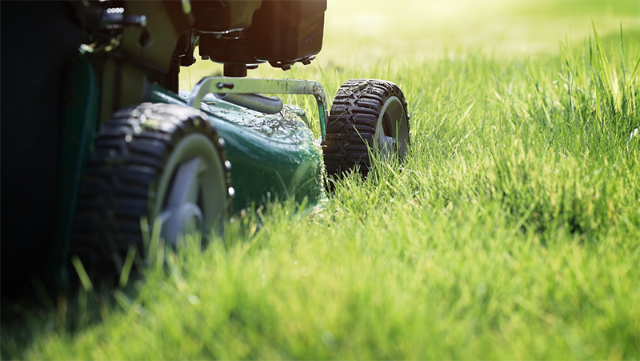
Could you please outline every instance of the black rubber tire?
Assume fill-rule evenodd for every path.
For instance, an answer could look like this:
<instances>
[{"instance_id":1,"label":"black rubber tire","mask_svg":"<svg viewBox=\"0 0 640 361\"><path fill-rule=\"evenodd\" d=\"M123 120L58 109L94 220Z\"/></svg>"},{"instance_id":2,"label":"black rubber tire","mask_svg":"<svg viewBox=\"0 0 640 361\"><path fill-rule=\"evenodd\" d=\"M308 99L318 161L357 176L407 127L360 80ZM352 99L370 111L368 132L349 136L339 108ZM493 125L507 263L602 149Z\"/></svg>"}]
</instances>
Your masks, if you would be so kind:
<instances>
[{"instance_id":1,"label":"black rubber tire","mask_svg":"<svg viewBox=\"0 0 640 361\"><path fill-rule=\"evenodd\" d=\"M373 140L377 124L384 106L388 99L396 96L401 103L406 119L406 148L409 144L409 121L410 117L407 111L407 104L403 93L397 85L391 82L379 80L358 79L345 81L337 92L332 105L326 129L326 140L322 144L325 167L329 178L340 178L359 165L359 170L363 177L367 175L371 167L371 150L375 149ZM399 155L401 159L406 155L406 151ZM384 124L383 127L392 127L392 124Z\"/></svg>"},{"instance_id":2,"label":"black rubber tire","mask_svg":"<svg viewBox=\"0 0 640 361\"><path fill-rule=\"evenodd\" d=\"M143 242L140 219L145 215L150 222L158 216L152 209L157 185L167 160L178 143L186 137L194 133L200 133L209 139L217 152L224 169L225 188L230 194L230 164L226 159L224 143L204 114L196 109L178 105L143 103L138 106L118 111L98 132L94 147L80 184L73 237L70 249L70 256L77 255L91 276L101 278L119 274L129 248L134 245L141 255L143 251Z\"/></svg>"}]
</instances>

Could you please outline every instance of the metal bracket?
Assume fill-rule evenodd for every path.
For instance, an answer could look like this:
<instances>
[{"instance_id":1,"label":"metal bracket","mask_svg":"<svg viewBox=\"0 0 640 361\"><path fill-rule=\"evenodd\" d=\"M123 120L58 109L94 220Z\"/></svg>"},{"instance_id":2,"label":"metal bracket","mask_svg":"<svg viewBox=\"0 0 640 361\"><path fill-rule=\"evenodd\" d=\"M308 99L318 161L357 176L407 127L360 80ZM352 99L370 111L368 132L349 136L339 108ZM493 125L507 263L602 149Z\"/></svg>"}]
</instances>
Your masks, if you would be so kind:
<instances>
[{"instance_id":1,"label":"metal bracket","mask_svg":"<svg viewBox=\"0 0 640 361\"><path fill-rule=\"evenodd\" d=\"M281 99L275 96L271 97L255 93L249 93L243 94L237 93L233 94L225 93L223 94L214 94L219 99L224 100L234 104L242 106L246 108L261 112L265 114L277 114L283 109L283 103Z\"/></svg>"},{"instance_id":2,"label":"metal bracket","mask_svg":"<svg viewBox=\"0 0 640 361\"><path fill-rule=\"evenodd\" d=\"M239 93L289 94L301 94L312 95L316 98L321 129L322 140L326 140L326 122L328 115L324 90L319 82L315 81L305 80L263 79L223 77L206 77L198 82L191 92L187 104L199 110L203 98L208 94Z\"/></svg>"}]
</instances>

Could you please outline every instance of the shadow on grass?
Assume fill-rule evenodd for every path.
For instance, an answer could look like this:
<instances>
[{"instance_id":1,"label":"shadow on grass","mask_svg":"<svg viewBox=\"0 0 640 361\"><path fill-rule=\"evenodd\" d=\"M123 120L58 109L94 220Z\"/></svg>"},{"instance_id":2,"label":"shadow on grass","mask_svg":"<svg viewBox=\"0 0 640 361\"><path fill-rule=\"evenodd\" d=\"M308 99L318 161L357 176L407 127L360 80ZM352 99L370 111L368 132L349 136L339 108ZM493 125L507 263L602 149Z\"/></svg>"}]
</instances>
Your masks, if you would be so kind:
<instances>
[{"instance_id":1,"label":"shadow on grass","mask_svg":"<svg viewBox=\"0 0 640 361\"><path fill-rule=\"evenodd\" d=\"M98 287L87 289L83 288L80 282L75 282L67 292L55 293L51 291L45 291L40 281L34 278L32 282L33 287L19 295L11 298L3 297L1 308L0 354L2 360L25 359L34 341L46 339L52 336L74 338L76 334L124 311L127 303L133 303L136 298L140 288L140 283L144 281L144 276L137 274L132 276L128 283L123 288L111 282L100 282Z\"/></svg>"}]
</instances>

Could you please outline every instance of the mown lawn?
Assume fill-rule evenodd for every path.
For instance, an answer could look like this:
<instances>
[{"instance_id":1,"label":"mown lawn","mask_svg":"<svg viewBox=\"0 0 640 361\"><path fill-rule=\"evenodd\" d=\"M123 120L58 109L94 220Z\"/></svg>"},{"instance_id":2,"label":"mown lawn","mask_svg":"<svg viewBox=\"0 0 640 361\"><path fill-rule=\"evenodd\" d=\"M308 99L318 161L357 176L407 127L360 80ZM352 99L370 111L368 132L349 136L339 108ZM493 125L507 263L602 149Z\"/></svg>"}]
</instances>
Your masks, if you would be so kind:
<instances>
[{"instance_id":1,"label":"mown lawn","mask_svg":"<svg viewBox=\"0 0 640 361\"><path fill-rule=\"evenodd\" d=\"M78 297L56 300L49 310L39 311L5 303L2 308L24 316L22 322L2 326L2 358L57 359L640 359L640 133L640 4L636 1L455 1L357 1L329 2L324 49L313 66L293 68L289 77L321 80L331 98L344 79L379 78L394 81L403 89L410 106L412 134L410 154L403 164L380 162L366 181L355 175L339 183L326 204L309 212L290 200L234 219L224 240L213 242L201 253L197 237L190 237L186 245L147 270L145 276L107 295L83 290ZM182 74L184 87L220 69L216 65L199 64ZM253 76L283 76L283 72L260 68ZM300 103L311 110L311 102Z\"/></svg>"}]
</instances>

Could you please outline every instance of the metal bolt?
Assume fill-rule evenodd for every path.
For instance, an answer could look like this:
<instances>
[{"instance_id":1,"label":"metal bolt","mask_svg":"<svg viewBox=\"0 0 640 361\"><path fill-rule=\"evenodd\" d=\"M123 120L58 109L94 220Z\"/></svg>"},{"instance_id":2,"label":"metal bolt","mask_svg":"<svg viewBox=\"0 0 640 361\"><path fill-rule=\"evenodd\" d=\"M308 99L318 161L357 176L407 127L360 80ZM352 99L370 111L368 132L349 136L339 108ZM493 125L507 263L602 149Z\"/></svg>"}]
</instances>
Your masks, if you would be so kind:
<instances>
[{"instance_id":1,"label":"metal bolt","mask_svg":"<svg viewBox=\"0 0 640 361\"><path fill-rule=\"evenodd\" d=\"M234 84L232 83L224 83L220 82L216 84L216 87L219 89L223 89L225 88L232 89L234 88Z\"/></svg>"}]
</instances>

